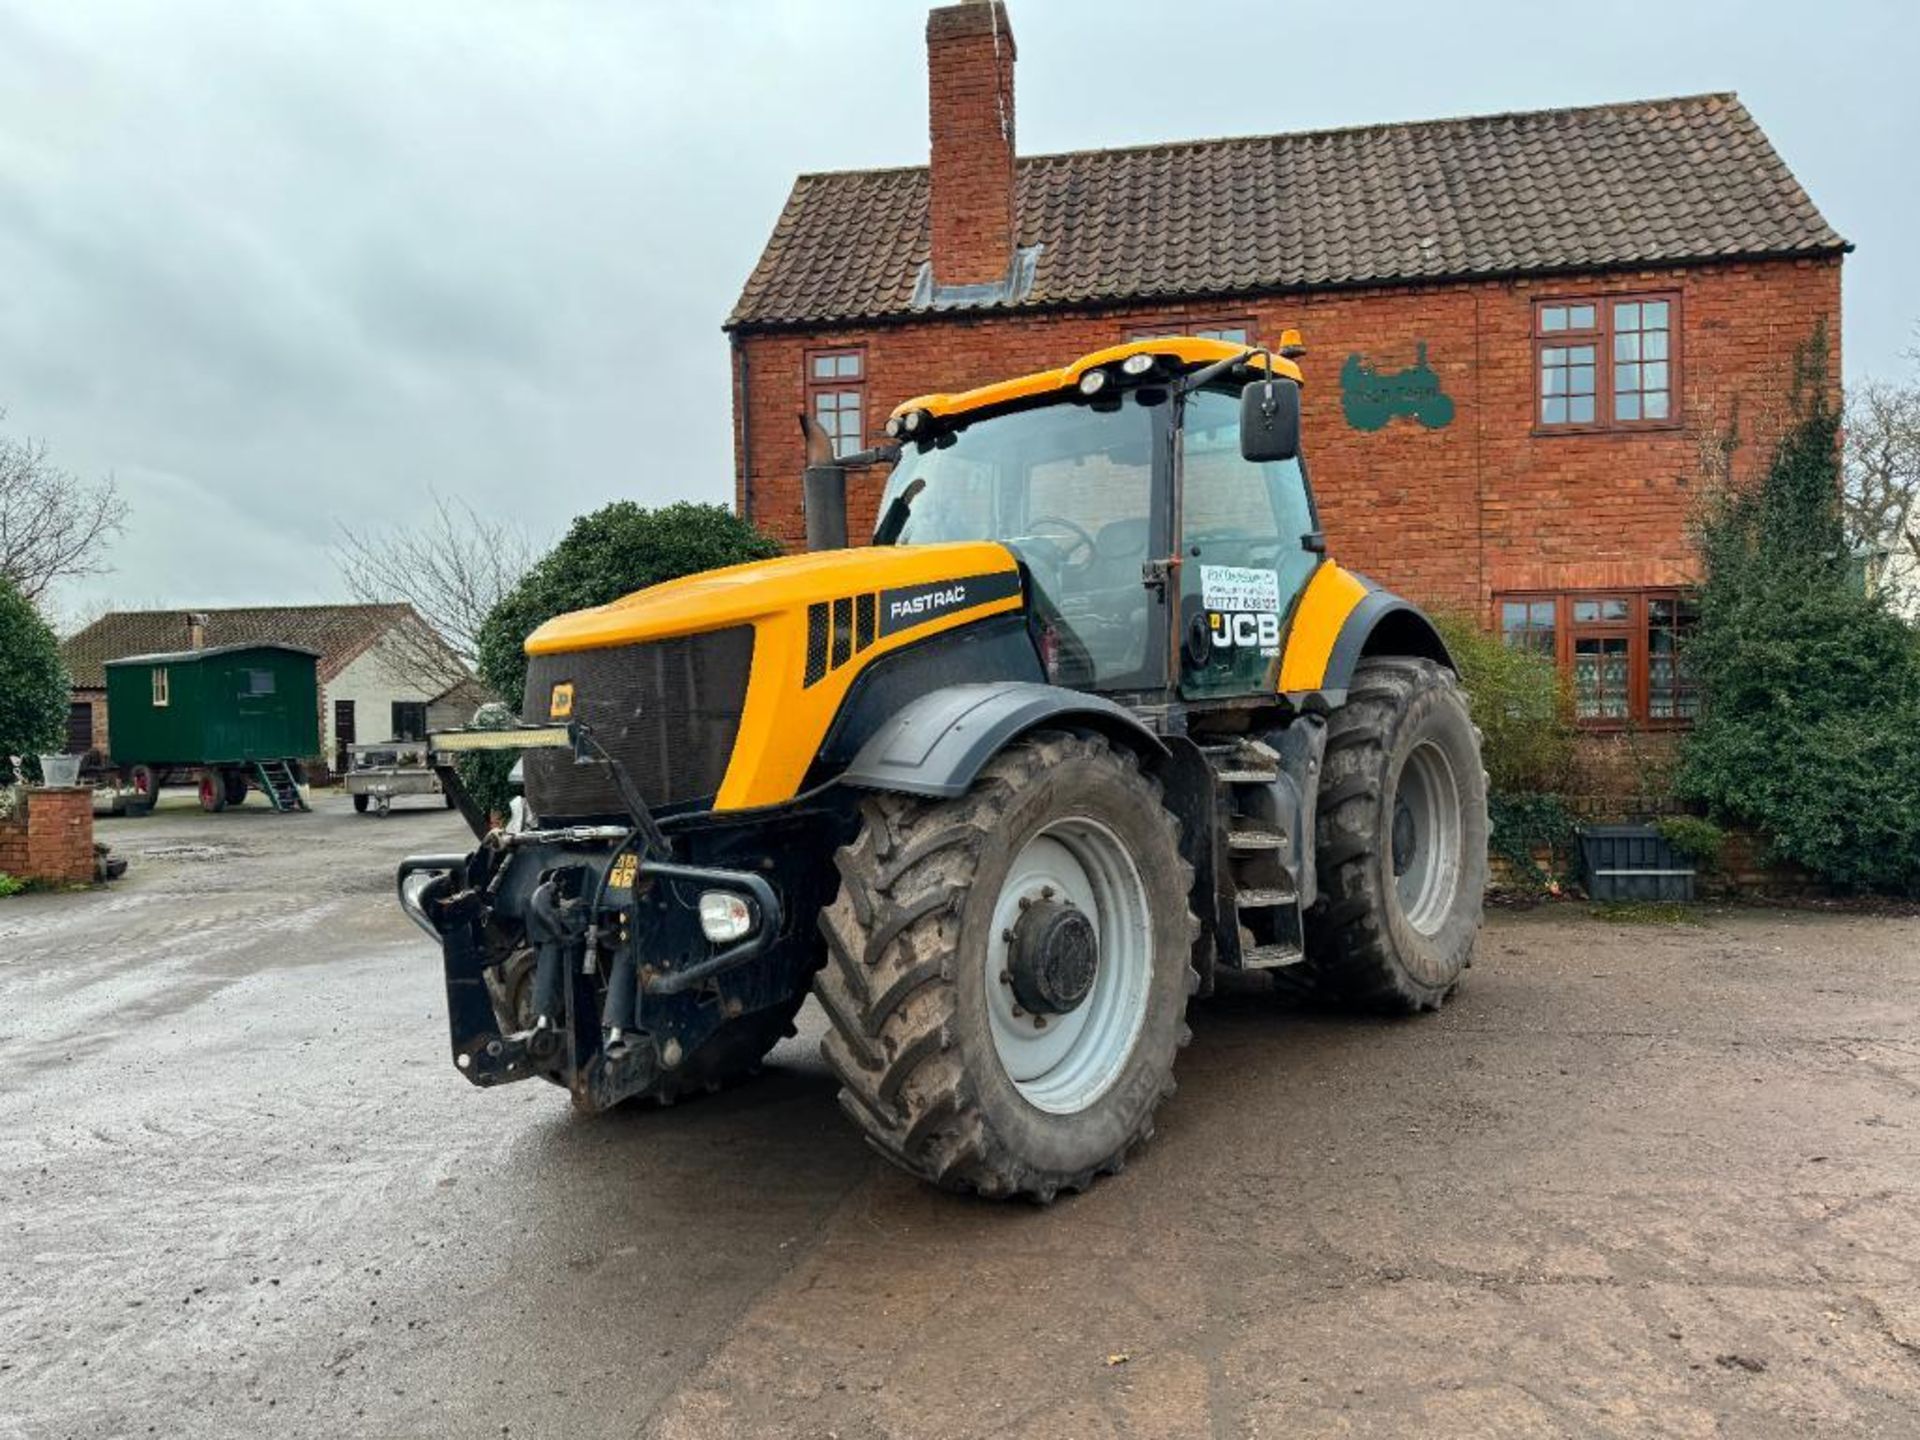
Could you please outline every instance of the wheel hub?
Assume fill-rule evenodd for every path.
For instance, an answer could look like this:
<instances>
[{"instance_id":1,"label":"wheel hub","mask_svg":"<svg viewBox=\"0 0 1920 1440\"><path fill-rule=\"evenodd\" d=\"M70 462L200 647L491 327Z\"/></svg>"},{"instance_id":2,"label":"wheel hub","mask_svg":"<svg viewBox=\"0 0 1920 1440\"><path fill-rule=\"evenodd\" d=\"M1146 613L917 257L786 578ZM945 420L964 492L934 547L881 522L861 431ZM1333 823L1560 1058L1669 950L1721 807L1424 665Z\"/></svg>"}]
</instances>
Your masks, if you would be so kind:
<instances>
[{"instance_id":1,"label":"wheel hub","mask_svg":"<svg viewBox=\"0 0 1920 1440\"><path fill-rule=\"evenodd\" d=\"M1034 1015L1066 1015L1079 1007L1093 988L1097 967L1098 945L1093 926L1085 914L1070 903L1045 897L1026 903L1012 931L1007 960L1009 980L1017 1002Z\"/></svg>"},{"instance_id":2,"label":"wheel hub","mask_svg":"<svg viewBox=\"0 0 1920 1440\"><path fill-rule=\"evenodd\" d=\"M1396 877L1404 876L1414 859L1418 846L1416 823L1411 810L1403 798L1396 798L1391 836L1393 872Z\"/></svg>"},{"instance_id":3,"label":"wheel hub","mask_svg":"<svg viewBox=\"0 0 1920 1440\"><path fill-rule=\"evenodd\" d=\"M981 953L987 1018L997 1059L1022 1098L1036 1109L1052 1115L1079 1115L1118 1081L1148 1016L1154 967L1152 919L1145 882L1125 844L1107 826L1089 818L1069 815L1056 820L1022 846L1003 876Z\"/></svg>"},{"instance_id":4,"label":"wheel hub","mask_svg":"<svg viewBox=\"0 0 1920 1440\"><path fill-rule=\"evenodd\" d=\"M1394 886L1403 915L1414 930L1427 937L1439 934L1453 911L1463 869L1461 799L1450 761L1438 744L1423 740L1409 753L1399 779L1395 798L1391 837Z\"/></svg>"}]
</instances>

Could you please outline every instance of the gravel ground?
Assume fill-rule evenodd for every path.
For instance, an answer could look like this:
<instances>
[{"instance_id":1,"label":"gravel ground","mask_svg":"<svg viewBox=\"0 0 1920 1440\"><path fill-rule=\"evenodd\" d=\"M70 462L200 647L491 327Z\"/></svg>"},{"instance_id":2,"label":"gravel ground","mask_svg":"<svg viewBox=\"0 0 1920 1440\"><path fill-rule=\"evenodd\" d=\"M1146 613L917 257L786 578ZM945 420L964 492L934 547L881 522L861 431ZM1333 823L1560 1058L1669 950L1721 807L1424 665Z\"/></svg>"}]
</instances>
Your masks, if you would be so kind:
<instances>
[{"instance_id":1,"label":"gravel ground","mask_svg":"<svg viewBox=\"0 0 1920 1440\"><path fill-rule=\"evenodd\" d=\"M310 817L179 809L100 827L134 868L109 891L0 900L0 1436L834 1436L838 1437L1920 1435L1920 920L1736 910L1669 927L1602 922L1575 908L1493 916L1461 997L1436 1019L1394 1024L1289 1012L1251 995L1205 1003L1156 1141L1123 1176L1049 1210L975 1203L927 1191L873 1159L840 1120L809 1023L757 1083L682 1107L579 1120L550 1086L475 1091L448 1064L437 955L391 903L391 864L405 852L459 848L458 821L435 809L362 819L331 797Z\"/></svg>"}]
</instances>

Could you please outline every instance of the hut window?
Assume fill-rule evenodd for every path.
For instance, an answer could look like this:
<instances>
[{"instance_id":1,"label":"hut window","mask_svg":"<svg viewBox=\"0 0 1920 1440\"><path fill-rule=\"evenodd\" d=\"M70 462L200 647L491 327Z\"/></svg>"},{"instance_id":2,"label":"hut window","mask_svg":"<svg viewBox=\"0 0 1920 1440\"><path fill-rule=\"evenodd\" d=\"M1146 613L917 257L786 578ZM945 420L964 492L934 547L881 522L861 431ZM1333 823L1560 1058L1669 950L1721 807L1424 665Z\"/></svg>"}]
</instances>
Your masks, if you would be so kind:
<instances>
[{"instance_id":1,"label":"hut window","mask_svg":"<svg viewBox=\"0 0 1920 1440\"><path fill-rule=\"evenodd\" d=\"M275 691L275 677L271 670L251 669L247 672L248 682L246 694L253 697L274 695Z\"/></svg>"},{"instance_id":2,"label":"hut window","mask_svg":"<svg viewBox=\"0 0 1920 1440\"><path fill-rule=\"evenodd\" d=\"M166 707L169 703L169 673L166 667L154 667L151 672L152 700L153 707Z\"/></svg>"}]
</instances>

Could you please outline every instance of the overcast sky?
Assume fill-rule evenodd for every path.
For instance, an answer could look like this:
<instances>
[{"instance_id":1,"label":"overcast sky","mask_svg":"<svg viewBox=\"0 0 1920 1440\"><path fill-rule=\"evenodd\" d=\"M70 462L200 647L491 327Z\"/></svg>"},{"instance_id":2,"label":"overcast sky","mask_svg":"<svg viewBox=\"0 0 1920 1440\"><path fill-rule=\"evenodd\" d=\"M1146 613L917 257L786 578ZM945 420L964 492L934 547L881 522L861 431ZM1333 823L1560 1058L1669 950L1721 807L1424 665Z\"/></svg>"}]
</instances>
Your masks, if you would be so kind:
<instances>
[{"instance_id":1,"label":"overcast sky","mask_svg":"<svg viewBox=\"0 0 1920 1440\"><path fill-rule=\"evenodd\" d=\"M0 424L47 441L66 468L116 476L133 510L110 575L58 597L69 617L114 605L288 603L339 598L330 549L336 523L418 518L431 485L525 517L543 537L607 499L730 498L729 362L720 327L798 171L925 162L924 9L919 0L350 0L262 5L241 0L0 0ZM1573 5L1251 0L1230 6L1118 0L1013 0L1022 153L1737 89L1832 223L1859 247L1845 268L1847 373L1905 375L1920 313L1920 9L1907 0L1662 0Z\"/></svg>"}]
</instances>

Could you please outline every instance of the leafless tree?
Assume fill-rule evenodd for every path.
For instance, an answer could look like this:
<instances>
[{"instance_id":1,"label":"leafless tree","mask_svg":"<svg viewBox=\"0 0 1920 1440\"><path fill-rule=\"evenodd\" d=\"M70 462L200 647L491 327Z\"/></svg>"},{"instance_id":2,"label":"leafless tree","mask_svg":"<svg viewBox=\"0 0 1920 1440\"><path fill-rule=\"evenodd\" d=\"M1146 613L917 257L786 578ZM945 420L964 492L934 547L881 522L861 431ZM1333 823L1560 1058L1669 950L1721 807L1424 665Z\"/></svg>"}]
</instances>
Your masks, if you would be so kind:
<instances>
[{"instance_id":1,"label":"leafless tree","mask_svg":"<svg viewBox=\"0 0 1920 1440\"><path fill-rule=\"evenodd\" d=\"M97 482L87 482L51 463L45 442L0 435L0 574L37 604L57 581L103 573L108 568L104 556L105 546L124 526L128 508L111 477Z\"/></svg>"},{"instance_id":2,"label":"leafless tree","mask_svg":"<svg viewBox=\"0 0 1920 1440\"><path fill-rule=\"evenodd\" d=\"M1860 549L1879 549L1890 545L1908 547L1920 558L1920 385L1867 381L1852 388L1846 401L1844 511L1849 540Z\"/></svg>"},{"instance_id":3,"label":"leafless tree","mask_svg":"<svg viewBox=\"0 0 1920 1440\"><path fill-rule=\"evenodd\" d=\"M362 603L408 602L426 623L423 631L401 626L391 635L384 653L394 669L438 692L472 679L480 627L491 610L525 574L534 556L528 535L513 523L484 516L466 502L434 494L432 517L418 526L342 526L335 557L345 586Z\"/></svg>"}]
</instances>

